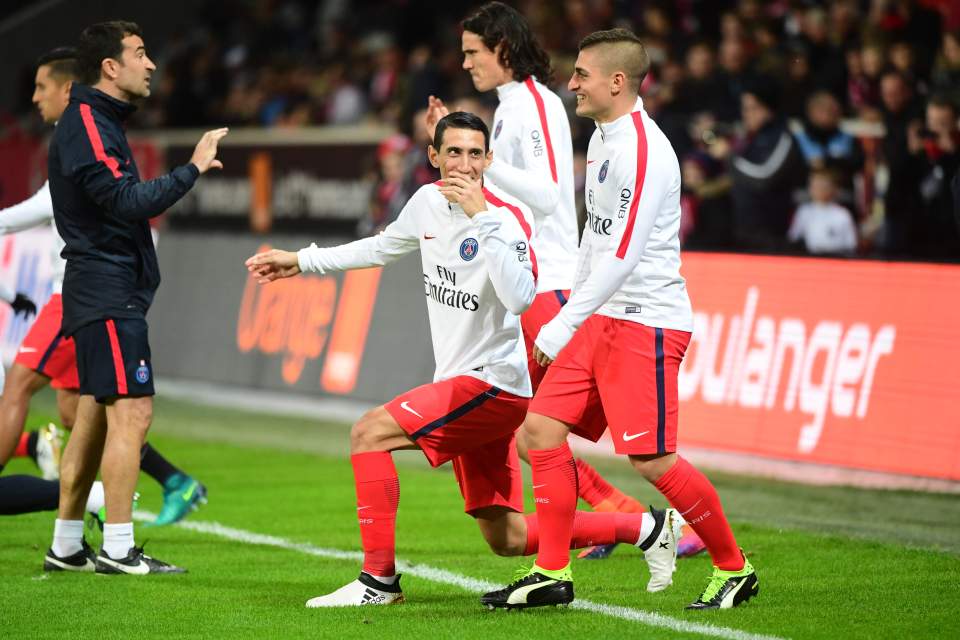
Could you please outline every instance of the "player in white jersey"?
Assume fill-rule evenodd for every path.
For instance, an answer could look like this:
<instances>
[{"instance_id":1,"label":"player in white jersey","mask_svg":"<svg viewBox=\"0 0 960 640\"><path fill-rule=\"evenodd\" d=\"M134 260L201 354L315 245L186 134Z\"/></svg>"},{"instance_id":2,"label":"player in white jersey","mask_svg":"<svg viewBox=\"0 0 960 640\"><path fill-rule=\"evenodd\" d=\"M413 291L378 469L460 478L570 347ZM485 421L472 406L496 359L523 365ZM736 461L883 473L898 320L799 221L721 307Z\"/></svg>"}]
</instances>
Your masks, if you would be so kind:
<instances>
[{"instance_id":1,"label":"player in white jersey","mask_svg":"<svg viewBox=\"0 0 960 640\"><path fill-rule=\"evenodd\" d=\"M434 382L416 388L365 414L351 429L351 449L364 560L360 578L333 592L307 601L308 608L396 603L403 598L395 568L395 522L400 488L390 452L403 449L420 449L434 467L452 460L468 514L474 517L488 545L499 555L533 554L539 546L536 514L523 514L522 480L514 439L532 393L518 315L528 308L535 296L537 262L529 242L532 218L529 211L482 177L490 161L488 128L477 116L457 111L439 120L429 153L431 162L440 169L442 181L418 189L399 215L381 234L332 248L308 247L295 253L273 249L249 258L246 267L264 283L305 272L326 272L382 265L415 250L421 251L424 285L436 363ZM651 514L580 513L571 544L578 548L595 541L637 543L653 530L655 519Z\"/></svg>"},{"instance_id":2,"label":"player in white jersey","mask_svg":"<svg viewBox=\"0 0 960 640\"><path fill-rule=\"evenodd\" d=\"M555 316L567 301L573 282L579 238L574 192L573 150L568 115L560 98L545 85L552 74L549 57L539 44L524 17L511 7L500 2L491 2L482 6L463 21L462 48L464 56L463 68L470 73L475 87L480 92L497 91L499 104L494 115L491 147L494 159L486 175L511 195L530 207L536 219L535 244L539 260L538 294L531 308L522 315L521 321L527 348L530 377L535 392L547 369L537 363L532 354L533 343L541 328ZM608 482L585 460L577 458L578 495L597 511L644 512L643 505ZM705 548L694 532L688 531L676 546L680 555L695 555ZM427 117L428 131L447 112L441 100L431 97ZM608 557L615 544L586 548L580 557L595 559ZM667 586L669 576L653 579L648 587L658 590ZM521 458L529 462L524 441L520 436L517 441Z\"/></svg>"},{"instance_id":3,"label":"player in white jersey","mask_svg":"<svg viewBox=\"0 0 960 640\"><path fill-rule=\"evenodd\" d=\"M79 398L79 379L73 338L61 334L62 308L61 295L66 262L60 255L64 245L53 221L53 209L49 186L46 182L35 194L23 202L0 211L0 236L46 225L52 226L53 238L50 257L53 274L52 294L22 342L3 387L3 395L0 399L0 471L12 455L25 455L35 452L34 457L47 480L59 477L60 435L53 424L34 432L23 433L32 395L49 384L56 390L61 423L68 430L72 428ZM173 465L149 444L144 444L141 454L141 469L164 487L164 504L154 524L169 524L180 520L206 499L206 487ZM55 124L68 104L72 82L76 75L76 50L62 46L45 54L38 59L33 100L45 123Z\"/></svg>"},{"instance_id":4,"label":"player in white jersey","mask_svg":"<svg viewBox=\"0 0 960 640\"><path fill-rule=\"evenodd\" d=\"M726 608L740 604L756 594L759 586L753 568L739 549L711 482L676 453L678 370L692 331L692 313L683 278L679 273L680 175L678 160L667 138L643 109L638 93L650 63L641 41L627 30L617 29L590 34L582 42L569 88L577 97L577 114L595 120L597 128L589 144L586 189L588 217L572 296L560 313L539 332L533 355L550 368L536 394L522 429L531 455L535 500L542 533L537 560L530 572L507 587L484 596L484 601L495 606L555 604L573 599L568 550L577 496L576 484L565 471L575 463L565 440L571 430L596 441L608 427L617 452L628 456L634 468L659 490L703 539L716 567L705 591L688 609Z\"/></svg>"}]
</instances>

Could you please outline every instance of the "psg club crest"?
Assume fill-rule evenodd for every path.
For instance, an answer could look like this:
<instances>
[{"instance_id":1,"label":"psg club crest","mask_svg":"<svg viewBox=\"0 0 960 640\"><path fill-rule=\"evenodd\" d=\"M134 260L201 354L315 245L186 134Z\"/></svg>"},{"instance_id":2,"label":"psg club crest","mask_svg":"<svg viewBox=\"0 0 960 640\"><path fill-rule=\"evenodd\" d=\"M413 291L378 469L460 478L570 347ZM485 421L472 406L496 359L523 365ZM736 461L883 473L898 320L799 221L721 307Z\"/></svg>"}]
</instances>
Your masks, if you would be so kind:
<instances>
[{"instance_id":1,"label":"psg club crest","mask_svg":"<svg viewBox=\"0 0 960 640\"><path fill-rule=\"evenodd\" d=\"M459 251L461 258L465 261L471 261L477 254L479 246L477 240L473 238L467 238L462 243Z\"/></svg>"},{"instance_id":2,"label":"psg club crest","mask_svg":"<svg viewBox=\"0 0 960 640\"><path fill-rule=\"evenodd\" d=\"M609 159L605 160L600 169L598 176L598 182L603 183L607 175L609 164Z\"/></svg>"},{"instance_id":3,"label":"psg club crest","mask_svg":"<svg viewBox=\"0 0 960 640\"><path fill-rule=\"evenodd\" d=\"M141 384L145 384L149 380L150 376L149 369L144 360L140 360L140 365L137 369L135 373L136 380Z\"/></svg>"},{"instance_id":4,"label":"psg club crest","mask_svg":"<svg viewBox=\"0 0 960 640\"><path fill-rule=\"evenodd\" d=\"M497 122L494 133L494 139L497 139L502 130L503 122L502 120L501 120Z\"/></svg>"}]
</instances>

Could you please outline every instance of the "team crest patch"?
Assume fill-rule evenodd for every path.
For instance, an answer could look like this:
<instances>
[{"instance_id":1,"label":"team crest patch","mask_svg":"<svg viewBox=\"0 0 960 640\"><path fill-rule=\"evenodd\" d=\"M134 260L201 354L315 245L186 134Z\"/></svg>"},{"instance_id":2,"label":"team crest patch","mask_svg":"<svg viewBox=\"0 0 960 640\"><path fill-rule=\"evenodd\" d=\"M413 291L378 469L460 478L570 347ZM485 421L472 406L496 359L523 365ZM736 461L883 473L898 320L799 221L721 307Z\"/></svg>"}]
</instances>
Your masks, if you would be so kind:
<instances>
[{"instance_id":1,"label":"team crest patch","mask_svg":"<svg viewBox=\"0 0 960 640\"><path fill-rule=\"evenodd\" d=\"M494 132L494 139L497 139L502 130L503 122L502 120L501 120L497 122Z\"/></svg>"},{"instance_id":2,"label":"team crest patch","mask_svg":"<svg viewBox=\"0 0 960 640\"><path fill-rule=\"evenodd\" d=\"M479 246L477 240L473 238L467 238L462 243L459 251L461 258L465 261L471 261L477 254Z\"/></svg>"},{"instance_id":3,"label":"team crest patch","mask_svg":"<svg viewBox=\"0 0 960 640\"><path fill-rule=\"evenodd\" d=\"M144 360L140 360L140 365L137 369L135 373L136 380L140 383L144 384L149 381L150 377L149 369Z\"/></svg>"},{"instance_id":4,"label":"team crest patch","mask_svg":"<svg viewBox=\"0 0 960 640\"><path fill-rule=\"evenodd\" d=\"M609 159L604 161L604 162L600 169L598 176L598 182L603 183L607 175L609 164Z\"/></svg>"}]
</instances>

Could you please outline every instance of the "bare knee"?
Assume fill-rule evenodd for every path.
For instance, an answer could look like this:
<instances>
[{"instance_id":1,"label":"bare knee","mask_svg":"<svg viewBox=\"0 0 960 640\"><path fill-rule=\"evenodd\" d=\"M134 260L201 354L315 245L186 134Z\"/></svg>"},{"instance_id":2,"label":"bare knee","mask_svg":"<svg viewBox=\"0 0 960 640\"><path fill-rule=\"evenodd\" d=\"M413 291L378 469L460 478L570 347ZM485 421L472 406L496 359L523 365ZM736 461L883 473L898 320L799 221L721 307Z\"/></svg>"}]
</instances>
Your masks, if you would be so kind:
<instances>
[{"instance_id":1,"label":"bare knee","mask_svg":"<svg viewBox=\"0 0 960 640\"><path fill-rule=\"evenodd\" d=\"M522 430L525 446L534 449L549 449L561 446L569 434L569 427L562 422L539 414L527 413Z\"/></svg>"},{"instance_id":2,"label":"bare knee","mask_svg":"<svg viewBox=\"0 0 960 640\"><path fill-rule=\"evenodd\" d=\"M472 512L486 542L493 553L503 557L513 557L523 555L526 549L526 522L523 515L503 507L485 507Z\"/></svg>"},{"instance_id":3,"label":"bare knee","mask_svg":"<svg viewBox=\"0 0 960 640\"><path fill-rule=\"evenodd\" d=\"M7 374L4 384L3 395L9 401L28 402L34 393L48 384L49 379L42 375L37 373L21 364L14 363Z\"/></svg>"},{"instance_id":4,"label":"bare knee","mask_svg":"<svg viewBox=\"0 0 960 640\"><path fill-rule=\"evenodd\" d=\"M630 461L635 470L650 483L656 483L677 461L677 453L668 453L666 454L638 455L633 455L629 456Z\"/></svg>"},{"instance_id":5,"label":"bare knee","mask_svg":"<svg viewBox=\"0 0 960 640\"><path fill-rule=\"evenodd\" d=\"M57 393L58 408L60 415L62 426L68 430L72 430L76 421L77 410L79 395L77 391L60 389Z\"/></svg>"},{"instance_id":6,"label":"bare knee","mask_svg":"<svg viewBox=\"0 0 960 640\"><path fill-rule=\"evenodd\" d=\"M351 452L355 454L374 451L389 451L416 448L415 444L384 407L380 406L365 413L351 428Z\"/></svg>"}]
</instances>

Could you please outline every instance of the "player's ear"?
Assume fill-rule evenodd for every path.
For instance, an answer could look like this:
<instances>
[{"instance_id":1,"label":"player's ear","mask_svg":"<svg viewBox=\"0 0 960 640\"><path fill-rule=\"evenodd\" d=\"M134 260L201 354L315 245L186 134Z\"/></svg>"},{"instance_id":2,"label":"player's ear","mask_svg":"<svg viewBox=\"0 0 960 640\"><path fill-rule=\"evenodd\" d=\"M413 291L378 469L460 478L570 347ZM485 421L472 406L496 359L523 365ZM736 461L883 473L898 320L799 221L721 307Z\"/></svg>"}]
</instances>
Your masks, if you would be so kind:
<instances>
[{"instance_id":1,"label":"player's ear","mask_svg":"<svg viewBox=\"0 0 960 640\"><path fill-rule=\"evenodd\" d=\"M428 152L428 159L431 165L435 168L439 169L440 165L439 160L439 153L432 145L428 145L427 154Z\"/></svg>"},{"instance_id":2,"label":"player's ear","mask_svg":"<svg viewBox=\"0 0 960 640\"><path fill-rule=\"evenodd\" d=\"M626 79L624 72L617 71L610 77L610 87L611 95L619 95L624 90Z\"/></svg>"},{"instance_id":3,"label":"player's ear","mask_svg":"<svg viewBox=\"0 0 960 640\"><path fill-rule=\"evenodd\" d=\"M484 169L488 168L492 162L493 160L493 153L492 149L487 152L485 159L484 168Z\"/></svg>"}]
</instances>

